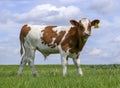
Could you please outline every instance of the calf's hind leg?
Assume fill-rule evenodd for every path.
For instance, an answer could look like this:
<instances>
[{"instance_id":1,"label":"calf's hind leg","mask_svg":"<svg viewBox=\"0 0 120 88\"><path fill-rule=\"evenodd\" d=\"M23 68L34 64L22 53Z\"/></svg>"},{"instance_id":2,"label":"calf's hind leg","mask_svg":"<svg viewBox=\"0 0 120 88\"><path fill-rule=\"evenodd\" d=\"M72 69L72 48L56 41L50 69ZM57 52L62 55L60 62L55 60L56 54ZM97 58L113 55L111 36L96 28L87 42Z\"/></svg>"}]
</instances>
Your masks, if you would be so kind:
<instances>
[{"instance_id":1,"label":"calf's hind leg","mask_svg":"<svg viewBox=\"0 0 120 88\"><path fill-rule=\"evenodd\" d=\"M34 66L34 62L35 54L35 50L29 49L25 49L25 53L21 61L20 67L18 71L18 75L19 77L22 73L22 71L26 63L28 63L31 69L33 76L38 76L38 74Z\"/></svg>"},{"instance_id":2,"label":"calf's hind leg","mask_svg":"<svg viewBox=\"0 0 120 88\"><path fill-rule=\"evenodd\" d=\"M35 68L34 63L35 55L35 51L36 50L32 49L30 51L29 49L29 54L30 52L28 59L28 63L31 69L33 76L38 76L38 74Z\"/></svg>"},{"instance_id":3,"label":"calf's hind leg","mask_svg":"<svg viewBox=\"0 0 120 88\"><path fill-rule=\"evenodd\" d=\"M21 61L20 66L18 72L18 76L21 76L23 69L27 62L26 57L25 55L24 55Z\"/></svg>"}]
</instances>

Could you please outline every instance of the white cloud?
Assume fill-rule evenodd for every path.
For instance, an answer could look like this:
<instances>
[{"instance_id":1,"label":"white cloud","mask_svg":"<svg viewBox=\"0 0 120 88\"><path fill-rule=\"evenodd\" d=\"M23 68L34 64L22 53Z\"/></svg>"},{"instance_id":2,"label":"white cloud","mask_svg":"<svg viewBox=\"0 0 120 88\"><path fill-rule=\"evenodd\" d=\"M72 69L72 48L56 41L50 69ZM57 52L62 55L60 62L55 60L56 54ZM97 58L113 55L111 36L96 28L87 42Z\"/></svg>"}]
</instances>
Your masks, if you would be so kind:
<instances>
[{"instance_id":1,"label":"white cloud","mask_svg":"<svg viewBox=\"0 0 120 88\"><path fill-rule=\"evenodd\" d=\"M63 21L67 20L67 21L71 19L72 18L76 18L77 20L78 16L82 15L82 12L81 14L80 9L74 6L70 6L66 7L65 6L59 7L53 6L55 5L47 4L42 4L44 5L39 5L34 8L30 11L26 12L27 13L18 14L14 15L16 16L16 21L19 22L23 23L25 22L30 23L28 22L35 23L47 23L51 22L64 24L65 22Z\"/></svg>"},{"instance_id":2,"label":"white cloud","mask_svg":"<svg viewBox=\"0 0 120 88\"><path fill-rule=\"evenodd\" d=\"M13 47L14 48L8 47L4 47L0 46L0 64L18 64L20 61L19 62L20 58L19 56L21 55L17 53L19 53L18 49Z\"/></svg>"},{"instance_id":3,"label":"white cloud","mask_svg":"<svg viewBox=\"0 0 120 88\"><path fill-rule=\"evenodd\" d=\"M103 52L99 49L95 48L88 54L93 55L99 55Z\"/></svg>"},{"instance_id":4,"label":"white cloud","mask_svg":"<svg viewBox=\"0 0 120 88\"><path fill-rule=\"evenodd\" d=\"M1 21L0 24L0 30L7 31L7 30L11 31L12 30L16 30L12 28L18 27L18 25L21 25L17 23L12 20L7 20L5 23Z\"/></svg>"},{"instance_id":5,"label":"white cloud","mask_svg":"<svg viewBox=\"0 0 120 88\"><path fill-rule=\"evenodd\" d=\"M105 29L113 26L113 23L105 19L102 19L100 22L101 27Z\"/></svg>"},{"instance_id":6,"label":"white cloud","mask_svg":"<svg viewBox=\"0 0 120 88\"><path fill-rule=\"evenodd\" d=\"M120 29L120 19L119 21L120 17L120 16L115 16L114 18L114 22L112 22L116 28Z\"/></svg>"},{"instance_id":7,"label":"white cloud","mask_svg":"<svg viewBox=\"0 0 120 88\"><path fill-rule=\"evenodd\" d=\"M5 10L2 11L1 14L5 14L1 16L0 19L1 20L0 23L2 22L3 23L10 21L14 21L18 23L27 23L42 24L47 24L52 23L52 24L56 23L54 24L58 23L56 24L62 24L62 25L67 23L68 22L69 24L69 20L72 18L79 19L82 17L85 17L83 11L82 13L81 9L76 6L64 6L58 7L54 5L50 4L40 4L42 5L38 5L33 8L27 12L21 13L13 13L9 11ZM104 0L99 1L95 0L91 1L94 3L90 5L92 6L90 7L95 7L95 9L93 8L94 10L102 12L101 11L103 7L103 9L106 8L108 7L102 3L104 3ZM104 21L103 19L103 22L104 24L105 22L104 27L107 26L111 25L109 21ZM112 1L114 3L112 0L110 2L108 1L110 0L105 0L105 2L108 2L110 3L111 6ZM119 18L118 16L116 19ZM99 9L101 10L98 10ZM5 18L7 19L4 19Z\"/></svg>"},{"instance_id":8,"label":"white cloud","mask_svg":"<svg viewBox=\"0 0 120 88\"><path fill-rule=\"evenodd\" d=\"M7 10L4 10L4 9L0 11L1 16L0 17L0 23L7 23L7 21L11 20L11 19L13 16L11 12Z\"/></svg>"},{"instance_id":9,"label":"white cloud","mask_svg":"<svg viewBox=\"0 0 120 88\"><path fill-rule=\"evenodd\" d=\"M11 38L6 37L8 38L1 39L0 42L1 43L7 43L11 42L10 39Z\"/></svg>"},{"instance_id":10,"label":"white cloud","mask_svg":"<svg viewBox=\"0 0 120 88\"><path fill-rule=\"evenodd\" d=\"M83 55L88 56L92 57L91 56L97 57L106 58L111 57L111 53L108 51L104 49L101 49L105 47L101 47L97 48L92 46L92 47L89 45L87 45L87 46L83 52L84 52Z\"/></svg>"},{"instance_id":11,"label":"white cloud","mask_svg":"<svg viewBox=\"0 0 120 88\"><path fill-rule=\"evenodd\" d=\"M120 36L117 36L114 41L120 43Z\"/></svg>"},{"instance_id":12,"label":"white cloud","mask_svg":"<svg viewBox=\"0 0 120 88\"><path fill-rule=\"evenodd\" d=\"M113 59L115 59L114 62L116 64L120 64L120 54L118 55ZM120 53L120 52L119 51L119 53Z\"/></svg>"},{"instance_id":13,"label":"white cloud","mask_svg":"<svg viewBox=\"0 0 120 88\"><path fill-rule=\"evenodd\" d=\"M98 0L100 1L96 0L92 0L92 3L91 8L96 11L102 13L102 14L105 13L105 14L113 12L118 6L118 3L114 0Z\"/></svg>"},{"instance_id":14,"label":"white cloud","mask_svg":"<svg viewBox=\"0 0 120 88\"><path fill-rule=\"evenodd\" d=\"M60 2L67 3L74 3L78 1L76 0L59 0Z\"/></svg>"}]
</instances>

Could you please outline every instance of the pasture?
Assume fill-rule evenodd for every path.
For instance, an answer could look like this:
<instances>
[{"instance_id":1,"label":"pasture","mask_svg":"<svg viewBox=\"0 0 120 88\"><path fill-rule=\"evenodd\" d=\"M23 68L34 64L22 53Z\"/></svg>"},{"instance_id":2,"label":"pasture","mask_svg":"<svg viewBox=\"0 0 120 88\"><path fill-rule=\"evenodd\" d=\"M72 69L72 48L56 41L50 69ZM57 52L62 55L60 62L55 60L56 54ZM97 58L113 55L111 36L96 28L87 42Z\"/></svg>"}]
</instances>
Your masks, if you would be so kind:
<instances>
[{"instance_id":1,"label":"pasture","mask_svg":"<svg viewBox=\"0 0 120 88\"><path fill-rule=\"evenodd\" d=\"M83 65L81 66L83 71L83 74L85 74L81 77L78 76L76 71L76 67L73 65L68 65L68 75L65 77L62 76L62 66L60 65L36 65L36 68L39 74L39 77L33 77L31 73L30 68L27 66L24 68L23 73L21 77L17 77L17 73L19 66L17 65L0 65L0 88L120 88L120 65L115 64L113 65Z\"/></svg>"}]
</instances>

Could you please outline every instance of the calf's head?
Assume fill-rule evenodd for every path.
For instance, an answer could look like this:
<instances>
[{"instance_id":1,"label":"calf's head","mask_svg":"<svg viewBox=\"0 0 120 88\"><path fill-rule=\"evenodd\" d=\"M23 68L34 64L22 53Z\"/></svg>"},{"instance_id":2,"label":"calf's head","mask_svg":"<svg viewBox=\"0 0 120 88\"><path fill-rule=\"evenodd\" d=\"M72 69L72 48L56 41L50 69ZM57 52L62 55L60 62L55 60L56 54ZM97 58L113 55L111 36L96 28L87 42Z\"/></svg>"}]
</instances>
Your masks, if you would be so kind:
<instances>
[{"instance_id":1,"label":"calf's head","mask_svg":"<svg viewBox=\"0 0 120 88\"><path fill-rule=\"evenodd\" d=\"M78 22L74 20L70 20L70 22L73 26L77 28L78 32L80 35L89 36L91 35L91 27L94 26L94 28L98 28L99 26L98 25L100 21L97 19L96 19L92 21L90 21L90 20L86 18L83 18Z\"/></svg>"}]
</instances>

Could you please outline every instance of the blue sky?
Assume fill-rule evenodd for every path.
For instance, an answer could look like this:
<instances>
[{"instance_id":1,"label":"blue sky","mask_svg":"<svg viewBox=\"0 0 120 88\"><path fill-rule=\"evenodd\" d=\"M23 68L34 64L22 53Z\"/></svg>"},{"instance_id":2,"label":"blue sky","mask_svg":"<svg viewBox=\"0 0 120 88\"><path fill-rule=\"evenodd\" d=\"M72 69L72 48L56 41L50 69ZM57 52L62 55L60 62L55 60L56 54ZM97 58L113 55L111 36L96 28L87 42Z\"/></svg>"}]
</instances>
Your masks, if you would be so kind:
<instances>
[{"instance_id":1,"label":"blue sky","mask_svg":"<svg viewBox=\"0 0 120 88\"><path fill-rule=\"evenodd\" d=\"M69 21L70 19L74 19L79 21L82 18L89 18L91 21L95 19L99 19L101 21L99 29L96 29L92 28L92 33L85 46L80 56L81 56L81 64L115 64L115 63L119 64L120 62L120 0L69 0L0 0L0 15L1 13L0 20L0 64L19 64L21 59L21 57L19 51L20 48L19 37L20 30L23 24L34 24L45 25L43 24L52 25L70 25ZM46 61L44 61L42 53L36 52L35 64L61 64L60 55L58 54L54 55L50 55ZM68 62L72 64L72 60L70 58Z\"/></svg>"}]
</instances>

